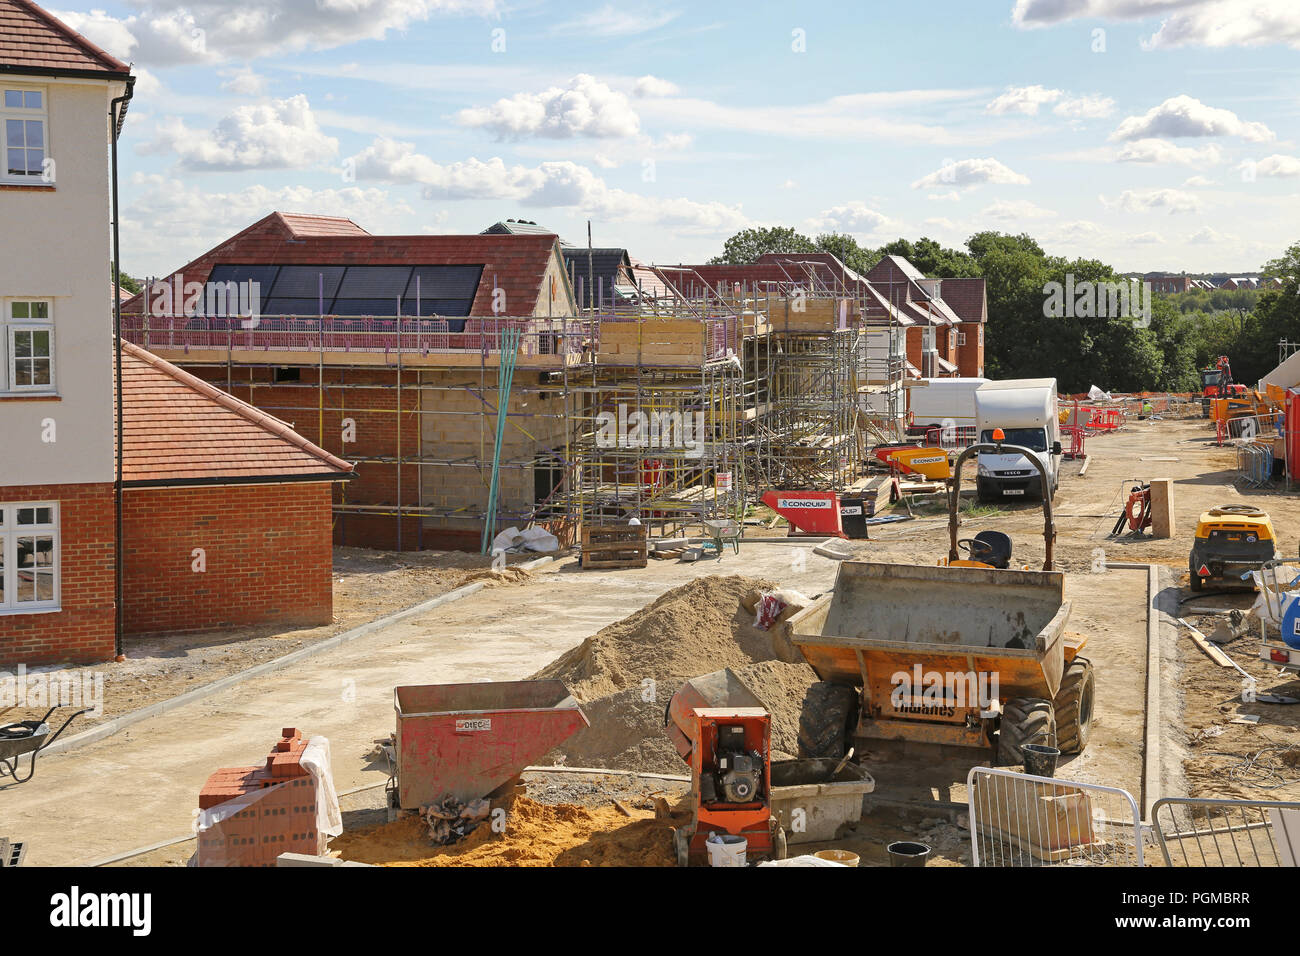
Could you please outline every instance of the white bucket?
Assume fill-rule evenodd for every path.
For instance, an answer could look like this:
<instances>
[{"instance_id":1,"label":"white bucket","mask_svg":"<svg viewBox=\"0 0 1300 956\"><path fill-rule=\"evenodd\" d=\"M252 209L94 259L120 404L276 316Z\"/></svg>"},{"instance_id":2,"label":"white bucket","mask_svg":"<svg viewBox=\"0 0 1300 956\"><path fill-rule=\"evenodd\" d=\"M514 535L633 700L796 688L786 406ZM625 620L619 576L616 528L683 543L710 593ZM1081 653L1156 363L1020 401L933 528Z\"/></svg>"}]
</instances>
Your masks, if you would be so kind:
<instances>
[{"instance_id":1,"label":"white bucket","mask_svg":"<svg viewBox=\"0 0 1300 956\"><path fill-rule=\"evenodd\" d=\"M706 846L712 867L746 867L746 861L747 839L740 836L713 833L706 842Z\"/></svg>"}]
</instances>

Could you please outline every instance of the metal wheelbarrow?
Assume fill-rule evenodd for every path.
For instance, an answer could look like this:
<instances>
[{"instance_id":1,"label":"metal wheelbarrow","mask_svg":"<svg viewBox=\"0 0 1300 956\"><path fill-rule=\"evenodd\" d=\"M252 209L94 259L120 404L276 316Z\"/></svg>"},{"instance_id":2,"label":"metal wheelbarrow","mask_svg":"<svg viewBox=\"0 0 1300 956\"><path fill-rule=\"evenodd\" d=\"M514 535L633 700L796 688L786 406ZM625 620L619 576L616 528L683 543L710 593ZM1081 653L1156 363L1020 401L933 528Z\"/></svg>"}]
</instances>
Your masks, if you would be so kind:
<instances>
[{"instance_id":1,"label":"metal wheelbarrow","mask_svg":"<svg viewBox=\"0 0 1300 956\"><path fill-rule=\"evenodd\" d=\"M713 540L704 544L703 548L715 551L720 560L726 543L731 543L735 554L739 554L740 539L743 533L743 525L736 519L705 519L702 523L706 531Z\"/></svg>"},{"instance_id":2,"label":"metal wheelbarrow","mask_svg":"<svg viewBox=\"0 0 1300 956\"><path fill-rule=\"evenodd\" d=\"M39 720L24 720L0 726L0 781L7 777L12 778L14 785L26 782L34 775L36 760L40 753L51 745L73 721L77 717L89 712L90 708L79 710L67 718L57 731L51 732L49 718L60 705L55 705ZM26 775L20 775L20 762L22 757L31 754Z\"/></svg>"}]
</instances>

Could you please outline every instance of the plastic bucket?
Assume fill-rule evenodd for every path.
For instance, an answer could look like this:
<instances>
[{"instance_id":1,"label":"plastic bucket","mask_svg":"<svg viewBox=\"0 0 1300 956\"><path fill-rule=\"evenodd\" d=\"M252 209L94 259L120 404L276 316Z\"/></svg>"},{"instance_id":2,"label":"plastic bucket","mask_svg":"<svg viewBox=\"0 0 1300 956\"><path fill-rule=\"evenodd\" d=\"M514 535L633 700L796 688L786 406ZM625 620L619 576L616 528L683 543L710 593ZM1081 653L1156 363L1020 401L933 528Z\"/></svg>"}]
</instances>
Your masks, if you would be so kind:
<instances>
[{"instance_id":1,"label":"plastic bucket","mask_svg":"<svg viewBox=\"0 0 1300 956\"><path fill-rule=\"evenodd\" d=\"M908 841L898 841L890 844L886 847L891 867L924 867L928 856L931 851L931 847L923 843Z\"/></svg>"},{"instance_id":2,"label":"plastic bucket","mask_svg":"<svg viewBox=\"0 0 1300 956\"><path fill-rule=\"evenodd\" d=\"M1027 774L1045 777L1053 777L1061 752L1058 748L1044 745L1032 744L1025 744L1021 746L1024 768Z\"/></svg>"},{"instance_id":3,"label":"plastic bucket","mask_svg":"<svg viewBox=\"0 0 1300 956\"><path fill-rule=\"evenodd\" d=\"M726 834L716 835L710 836L706 844L711 866L716 867L746 867L747 838Z\"/></svg>"},{"instance_id":4,"label":"plastic bucket","mask_svg":"<svg viewBox=\"0 0 1300 956\"><path fill-rule=\"evenodd\" d=\"M846 850L837 849L819 850L813 854L817 858L851 867L858 867L860 863L859 855Z\"/></svg>"}]
</instances>

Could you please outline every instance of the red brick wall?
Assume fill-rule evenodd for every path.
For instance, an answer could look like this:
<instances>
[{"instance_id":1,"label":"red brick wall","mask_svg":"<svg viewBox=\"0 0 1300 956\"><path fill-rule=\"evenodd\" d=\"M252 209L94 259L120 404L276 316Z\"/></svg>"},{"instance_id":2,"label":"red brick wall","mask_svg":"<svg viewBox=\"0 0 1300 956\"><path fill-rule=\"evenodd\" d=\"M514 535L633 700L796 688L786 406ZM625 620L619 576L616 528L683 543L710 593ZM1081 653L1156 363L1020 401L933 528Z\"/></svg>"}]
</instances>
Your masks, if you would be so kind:
<instances>
[{"instance_id":1,"label":"red brick wall","mask_svg":"<svg viewBox=\"0 0 1300 956\"><path fill-rule=\"evenodd\" d=\"M126 633L133 634L199 630L248 625L321 625L332 621L332 574L330 483L309 483L144 489L127 489L124 496L124 593ZM203 548L206 571L193 570L194 549Z\"/></svg>"},{"instance_id":2,"label":"red brick wall","mask_svg":"<svg viewBox=\"0 0 1300 956\"><path fill-rule=\"evenodd\" d=\"M114 654L114 500L112 483L0 487L0 502L53 501L59 502L59 553L61 584L61 611L32 614L0 613L0 664L89 663L111 659Z\"/></svg>"}]
</instances>

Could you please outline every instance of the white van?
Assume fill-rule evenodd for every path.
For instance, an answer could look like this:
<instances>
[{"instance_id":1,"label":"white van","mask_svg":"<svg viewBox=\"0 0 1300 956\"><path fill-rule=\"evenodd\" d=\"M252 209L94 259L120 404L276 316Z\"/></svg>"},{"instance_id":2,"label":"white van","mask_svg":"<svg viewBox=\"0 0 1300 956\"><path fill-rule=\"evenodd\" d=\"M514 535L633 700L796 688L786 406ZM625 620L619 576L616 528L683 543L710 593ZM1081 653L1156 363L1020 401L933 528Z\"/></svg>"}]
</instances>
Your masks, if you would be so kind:
<instances>
[{"instance_id":1,"label":"white van","mask_svg":"<svg viewBox=\"0 0 1300 956\"><path fill-rule=\"evenodd\" d=\"M977 389L990 380L983 378L958 378L921 379L907 384L908 408L911 423L914 427L951 425L958 428L973 428L976 424L975 395Z\"/></svg>"},{"instance_id":2,"label":"white van","mask_svg":"<svg viewBox=\"0 0 1300 956\"><path fill-rule=\"evenodd\" d=\"M1053 497L1059 484L1059 464L1062 451L1056 379L994 380L980 386L975 393L976 416L979 442L992 444L994 429L1002 429L1004 443L1026 447L1034 452L1047 477L1046 494ZM977 497L981 501L1004 497L1041 497L1044 493L1040 471L1020 454L981 454L977 456Z\"/></svg>"}]
</instances>

